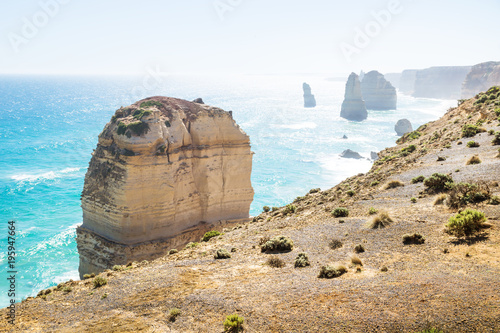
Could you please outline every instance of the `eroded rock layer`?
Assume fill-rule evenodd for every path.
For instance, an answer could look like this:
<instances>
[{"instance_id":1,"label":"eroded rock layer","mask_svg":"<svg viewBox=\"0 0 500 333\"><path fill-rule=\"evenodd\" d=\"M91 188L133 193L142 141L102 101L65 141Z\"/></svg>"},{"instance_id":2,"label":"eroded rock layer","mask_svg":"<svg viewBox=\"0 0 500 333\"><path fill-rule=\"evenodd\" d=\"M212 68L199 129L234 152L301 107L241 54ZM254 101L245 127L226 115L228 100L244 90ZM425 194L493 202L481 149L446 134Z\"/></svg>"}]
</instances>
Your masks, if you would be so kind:
<instances>
[{"instance_id":1,"label":"eroded rock layer","mask_svg":"<svg viewBox=\"0 0 500 333\"><path fill-rule=\"evenodd\" d=\"M372 110L392 110L397 108L397 97L396 90L389 81L385 79L384 75L377 71L371 71L366 73L361 83L361 92L366 105L366 108Z\"/></svg>"},{"instance_id":2,"label":"eroded rock layer","mask_svg":"<svg viewBox=\"0 0 500 333\"><path fill-rule=\"evenodd\" d=\"M207 105L166 97L152 97L118 110L99 136L99 141L89 165L82 194L83 224L77 230L77 243L80 256L80 275L98 271L135 260L152 259L163 254L172 247L178 247L196 239L214 223L219 224L248 218L254 192L250 180L252 161L249 138L234 121L231 113Z\"/></svg>"},{"instance_id":3,"label":"eroded rock layer","mask_svg":"<svg viewBox=\"0 0 500 333\"><path fill-rule=\"evenodd\" d=\"M500 85L500 62L487 62L478 64L472 67L465 80L462 86L461 97L466 99L474 97L478 93L483 91L487 91L492 86Z\"/></svg>"},{"instance_id":4,"label":"eroded rock layer","mask_svg":"<svg viewBox=\"0 0 500 333\"><path fill-rule=\"evenodd\" d=\"M347 81L345 91L345 95L343 103L342 103L340 116L348 120L361 121L366 119L368 114L365 103L362 96L361 90L361 86L359 78L357 74L351 73Z\"/></svg>"}]
</instances>

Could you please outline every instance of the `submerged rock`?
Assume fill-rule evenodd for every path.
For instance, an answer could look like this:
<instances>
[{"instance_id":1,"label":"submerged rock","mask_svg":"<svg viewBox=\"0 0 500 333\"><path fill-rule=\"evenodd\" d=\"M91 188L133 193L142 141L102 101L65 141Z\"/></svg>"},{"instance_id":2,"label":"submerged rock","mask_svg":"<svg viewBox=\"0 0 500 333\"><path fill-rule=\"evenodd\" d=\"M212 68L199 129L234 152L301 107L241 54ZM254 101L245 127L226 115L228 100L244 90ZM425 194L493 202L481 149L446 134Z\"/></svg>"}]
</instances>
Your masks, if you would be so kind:
<instances>
[{"instance_id":1,"label":"submerged rock","mask_svg":"<svg viewBox=\"0 0 500 333\"><path fill-rule=\"evenodd\" d=\"M303 87L304 95L303 94L304 100L304 107L309 108L317 107L316 106L316 101L314 96L311 92L311 87L307 83L303 83Z\"/></svg>"},{"instance_id":2,"label":"submerged rock","mask_svg":"<svg viewBox=\"0 0 500 333\"><path fill-rule=\"evenodd\" d=\"M342 138L343 139L348 139L348 137L344 134Z\"/></svg>"},{"instance_id":3,"label":"submerged rock","mask_svg":"<svg viewBox=\"0 0 500 333\"><path fill-rule=\"evenodd\" d=\"M382 74L377 71L370 71L364 75L364 77L361 83L361 92L367 109L376 110L392 110L397 108L397 97L396 90L389 81L386 80Z\"/></svg>"},{"instance_id":4,"label":"submerged rock","mask_svg":"<svg viewBox=\"0 0 500 333\"><path fill-rule=\"evenodd\" d=\"M353 151L349 149L345 150L339 155L343 158L360 159L364 158L357 152Z\"/></svg>"},{"instance_id":5,"label":"submerged rock","mask_svg":"<svg viewBox=\"0 0 500 333\"><path fill-rule=\"evenodd\" d=\"M397 134L397 135L402 136L407 133L412 132L413 130L411 122L407 119L399 119L395 126L395 130Z\"/></svg>"},{"instance_id":6,"label":"submerged rock","mask_svg":"<svg viewBox=\"0 0 500 333\"><path fill-rule=\"evenodd\" d=\"M195 241L216 225L248 219L250 206L254 194L250 179L252 164L252 155L249 138L235 122L229 113L218 108L178 99L163 97L152 97L118 110L99 136L98 144L89 165L82 194L83 224L77 228L77 245L80 256L80 275L99 272L117 265L126 264L133 261L150 260L165 254L172 248L178 248L191 241Z\"/></svg>"},{"instance_id":7,"label":"submerged rock","mask_svg":"<svg viewBox=\"0 0 500 333\"><path fill-rule=\"evenodd\" d=\"M379 157L377 152L372 152L374 151L370 152L370 158L374 161L378 160L379 158Z\"/></svg>"},{"instance_id":8,"label":"submerged rock","mask_svg":"<svg viewBox=\"0 0 500 333\"><path fill-rule=\"evenodd\" d=\"M366 119L368 114L365 103L362 97L360 83L358 75L354 73L351 73L346 84L344 100L342 104L340 116L348 120L361 121Z\"/></svg>"}]
</instances>

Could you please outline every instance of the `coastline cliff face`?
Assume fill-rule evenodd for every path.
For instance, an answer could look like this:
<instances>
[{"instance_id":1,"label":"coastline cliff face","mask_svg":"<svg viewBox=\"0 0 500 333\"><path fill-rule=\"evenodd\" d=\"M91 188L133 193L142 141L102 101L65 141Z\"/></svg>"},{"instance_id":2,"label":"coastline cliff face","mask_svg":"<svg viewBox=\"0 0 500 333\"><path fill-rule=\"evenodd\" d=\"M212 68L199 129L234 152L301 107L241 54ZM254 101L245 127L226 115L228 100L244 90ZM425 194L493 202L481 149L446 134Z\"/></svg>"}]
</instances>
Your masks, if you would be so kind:
<instances>
[{"instance_id":1,"label":"coastline cliff face","mask_svg":"<svg viewBox=\"0 0 500 333\"><path fill-rule=\"evenodd\" d=\"M77 230L77 243L80 256L80 275L101 271L116 265L160 256L170 249L197 239L214 225L247 219L254 192L250 180L252 161L249 138L234 121L231 113L202 104L166 97L152 97L118 110L99 136L99 142L90 162L82 194L83 223Z\"/></svg>"},{"instance_id":2,"label":"coastline cliff face","mask_svg":"<svg viewBox=\"0 0 500 333\"><path fill-rule=\"evenodd\" d=\"M303 89L304 93L303 98L304 96L304 107L307 108L312 108L316 107L316 102L315 97L311 92L311 88L309 84L305 83L303 83Z\"/></svg>"},{"instance_id":3,"label":"coastline cliff face","mask_svg":"<svg viewBox=\"0 0 500 333\"><path fill-rule=\"evenodd\" d=\"M361 121L367 118L367 111L366 107L365 102L362 97L360 80L357 74L351 73L347 81L345 91L345 95L344 100L341 107L341 112L340 116L348 120Z\"/></svg>"},{"instance_id":4,"label":"coastline cliff face","mask_svg":"<svg viewBox=\"0 0 500 333\"><path fill-rule=\"evenodd\" d=\"M364 77L361 83L361 92L367 109L376 110L392 110L397 108L397 97L396 90L389 81L386 80L382 74L377 71L370 71L364 75Z\"/></svg>"},{"instance_id":5,"label":"coastline cliff face","mask_svg":"<svg viewBox=\"0 0 500 333\"><path fill-rule=\"evenodd\" d=\"M456 99L460 98L462 84L471 68L470 66L448 66L444 67L433 67L418 71L416 75L415 84L413 95L415 97L419 97L445 99Z\"/></svg>"},{"instance_id":6,"label":"coastline cliff face","mask_svg":"<svg viewBox=\"0 0 500 333\"><path fill-rule=\"evenodd\" d=\"M500 62L487 62L478 64L472 67L465 80L462 86L461 98L466 99L470 98L474 96L480 92L488 90L492 86L500 85Z\"/></svg>"}]
</instances>

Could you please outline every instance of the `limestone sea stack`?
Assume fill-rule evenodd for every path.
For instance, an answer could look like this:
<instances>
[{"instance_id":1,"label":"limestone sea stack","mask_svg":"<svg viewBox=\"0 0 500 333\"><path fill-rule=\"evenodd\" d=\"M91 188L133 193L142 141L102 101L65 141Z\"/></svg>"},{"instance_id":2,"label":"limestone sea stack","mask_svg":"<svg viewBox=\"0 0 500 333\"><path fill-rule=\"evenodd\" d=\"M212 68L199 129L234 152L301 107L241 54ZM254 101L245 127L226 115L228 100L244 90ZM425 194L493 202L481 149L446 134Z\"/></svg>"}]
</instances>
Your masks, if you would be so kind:
<instances>
[{"instance_id":1,"label":"limestone sea stack","mask_svg":"<svg viewBox=\"0 0 500 333\"><path fill-rule=\"evenodd\" d=\"M207 231L218 226L248 219L250 206L254 193L250 180L252 164L249 136L235 123L230 112L203 104L168 97L151 97L118 110L101 133L86 174L82 196L83 224L77 228L77 245L80 257L79 275L99 272L117 265L146 259L150 260L165 254L170 249L180 247L191 241L196 241Z\"/></svg>"},{"instance_id":2,"label":"limestone sea stack","mask_svg":"<svg viewBox=\"0 0 500 333\"><path fill-rule=\"evenodd\" d=\"M461 98L466 99L473 97L480 92L486 91L493 86L500 85L500 62L487 62L478 64L472 67L470 71L467 75L461 89Z\"/></svg>"},{"instance_id":3,"label":"limestone sea stack","mask_svg":"<svg viewBox=\"0 0 500 333\"><path fill-rule=\"evenodd\" d=\"M412 132L413 130L411 122L407 119L399 119L395 125L395 130L398 136L402 136L407 133Z\"/></svg>"},{"instance_id":4,"label":"limestone sea stack","mask_svg":"<svg viewBox=\"0 0 500 333\"><path fill-rule=\"evenodd\" d=\"M314 96L311 92L311 88L309 84L305 83L303 83L303 88L304 96L303 94L304 100L304 107L307 108L311 108L316 107L316 101Z\"/></svg>"},{"instance_id":5,"label":"limestone sea stack","mask_svg":"<svg viewBox=\"0 0 500 333\"><path fill-rule=\"evenodd\" d=\"M367 119L367 111L365 103L362 97L360 82L358 75L354 73L351 73L347 81L345 91L345 95L344 100L342 104L340 116L348 120L361 121Z\"/></svg>"},{"instance_id":6,"label":"limestone sea stack","mask_svg":"<svg viewBox=\"0 0 500 333\"><path fill-rule=\"evenodd\" d=\"M391 83L384 78L384 75L376 71L370 71L364 75L364 79L361 82L361 92L367 109L374 110L394 110L397 106L397 97L396 90Z\"/></svg>"}]
</instances>

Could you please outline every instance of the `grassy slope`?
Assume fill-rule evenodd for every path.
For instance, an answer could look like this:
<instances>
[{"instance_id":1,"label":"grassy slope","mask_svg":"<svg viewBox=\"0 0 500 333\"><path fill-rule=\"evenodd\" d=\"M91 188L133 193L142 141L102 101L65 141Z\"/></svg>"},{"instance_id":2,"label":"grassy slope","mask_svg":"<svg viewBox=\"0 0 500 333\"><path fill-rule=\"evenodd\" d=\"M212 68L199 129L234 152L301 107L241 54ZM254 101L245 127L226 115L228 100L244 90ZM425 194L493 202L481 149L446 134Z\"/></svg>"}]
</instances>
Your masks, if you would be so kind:
<instances>
[{"instance_id":1,"label":"grassy slope","mask_svg":"<svg viewBox=\"0 0 500 333\"><path fill-rule=\"evenodd\" d=\"M492 226L484 235L469 242L462 242L443 232L444 223L457 212L433 203L436 195L425 193L423 183L411 184L411 178L421 175L428 176L435 172L450 173L455 181L486 181L493 194L500 195L500 160L497 156L499 146L491 145L492 136L482 132L471 139L460 139L463 125L484 120L483 128L500 131L493 100L476 105L473 98L421 129L419 138L385 150L380 154L383 161L375 164L370 172L350 178L331 189L305 195L294 202L297 212L285 215L284 209L259 215L253 223L240 226L193 248L147 263L134 264L128 271L102 273L108 280L108 285L95 289L91 280L67 282L73 291L55 290L45 297L30 298L18 306L18 319L15 329L5 322L6 310L1 314L0 330L16 332L222 332L224 317L235 312L245 317L245 332L414 332L429 326L439 326L446 332L494 332L500 330L500 207L484 203L476 206L487 215ZM265 264L270 255L260 252L259 241L264 236L286 235L294 241L294 251L277 255L286 262L285 268L272 268ZM375 230L367 228L370 207L387 210L394 221L388 228ZM347 265L348 273L332 280L316 278L321 266L334 263ZM423 245L402 245L402 235L420 232L427 239ZM360 273L351 263L354 247L361 243L367 251L356 255L364 262ZM312 265L298 269L292 266L298 252L307 252ZM213 255L218 248L236 249L230 260L214 260ZM335 207L347 207L350 213L342 224L330 214ZM168 312L173 306L182 310L175 323L168 320ZM384 185L392 179L404 182L404 187L385 189ZM465 165L471 155L478 155L483 163L476 165ZM400 150L414 143L416 150L407 156L401 156ZM344 245L334 251L327 244L335 238ZM466 143L471 140L479 142L480 148L467 148ZM388 267L387 273L379 271L382 266Z\"/></svg>"}]
</instances>

